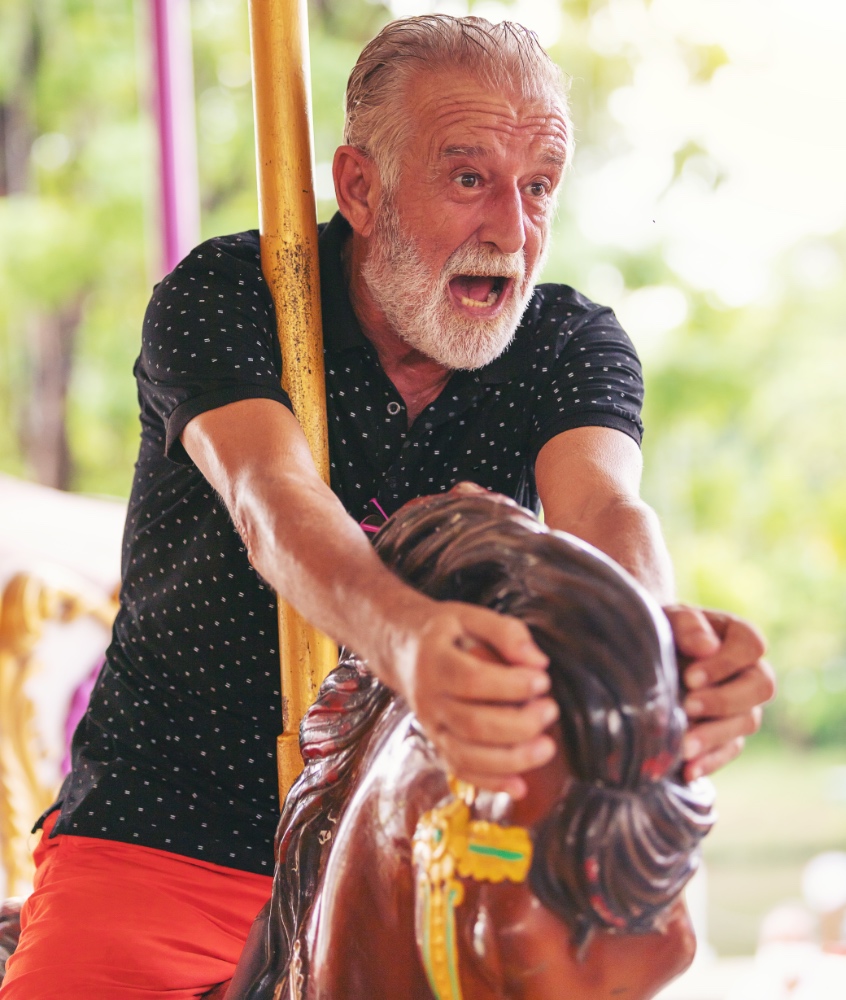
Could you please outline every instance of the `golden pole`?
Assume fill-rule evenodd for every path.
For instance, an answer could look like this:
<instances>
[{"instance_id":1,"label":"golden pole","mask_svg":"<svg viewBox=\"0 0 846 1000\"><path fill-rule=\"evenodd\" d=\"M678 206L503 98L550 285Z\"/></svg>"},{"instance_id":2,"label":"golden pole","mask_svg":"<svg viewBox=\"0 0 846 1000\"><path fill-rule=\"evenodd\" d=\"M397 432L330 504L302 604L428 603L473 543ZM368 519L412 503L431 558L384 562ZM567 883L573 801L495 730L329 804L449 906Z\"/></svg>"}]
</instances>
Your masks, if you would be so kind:
<instances>
[{"instance_id":1,"label":"golden pole","mask_svg":"<svg viewBox=\"0 0 846 1000\"><path fill-rule=\"evenodd\" d=\"M313 185L310 82L307 9L306 0L249 0L262 270L274 300L283 367L282 384L289 395L320 475L329 483L328 439L323 358L316 213ZM279 598L279 619L283 733L277 740L279 786L281 802L302 768L298 737L299 724L324 678L337 662L337 649L329 638L307 623L296 611Z\"/></svg>"}]
</instances>

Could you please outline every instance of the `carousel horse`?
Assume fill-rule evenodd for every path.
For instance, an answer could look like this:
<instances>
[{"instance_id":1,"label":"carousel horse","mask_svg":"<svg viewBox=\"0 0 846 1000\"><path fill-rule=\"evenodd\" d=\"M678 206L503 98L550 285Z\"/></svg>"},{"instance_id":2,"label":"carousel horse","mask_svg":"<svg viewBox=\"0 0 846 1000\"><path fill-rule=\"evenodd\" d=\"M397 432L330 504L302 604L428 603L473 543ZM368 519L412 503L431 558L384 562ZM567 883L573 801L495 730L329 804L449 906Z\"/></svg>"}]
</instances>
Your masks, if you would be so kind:
<instances>
[{"instance_id":1,"label":"carousel horse","mask_svg":"<svg viewBox=\"0 0 846 1000\"><path fill-rule=\"evenodd\" d=\"M549 530L504 497L445 495L408 505L387 522L375 540L381 557L403 580L434 598L480 604L524 620L546 655L561 719L550 728L559 750L551 763L527 775L528 795L515 803L507 795L478 792L451 779L405 703L367 673L365 664L345 650L300 729L305 769L287 797L277 832L273 896L254 924L226 1000L543 1000L651 997L690 963L696 943L680 892L698 864L698 845L713 823L713 790L705 778L687 786L681 776L681 739L687 722L679 705L678 672L669 625L655 602L615 562L571 536Z\"/></svg>"}]
</instances>

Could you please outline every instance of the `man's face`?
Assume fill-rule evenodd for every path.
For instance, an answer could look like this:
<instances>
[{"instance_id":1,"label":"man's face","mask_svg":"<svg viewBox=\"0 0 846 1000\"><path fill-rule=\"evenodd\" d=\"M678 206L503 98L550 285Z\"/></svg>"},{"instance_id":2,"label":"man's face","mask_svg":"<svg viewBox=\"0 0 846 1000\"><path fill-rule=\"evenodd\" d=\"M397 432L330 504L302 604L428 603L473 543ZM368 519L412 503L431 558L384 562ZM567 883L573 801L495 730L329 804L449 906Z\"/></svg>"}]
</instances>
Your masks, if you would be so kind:
<instances>
[{"instance_id":1,"label":"man's face","mask_svg":"<svg viewBox=\"0 0 846 1000\"><path fill-rule=\"evenodd\" d=\"M418 125L404 153L398 187L381 200L362 277L394 331L411 346L448 368L478 369L500 355L512 339L545 256L556 190L563 171L566 148L565 122L553 100L525 99L510 92L494 93L466 74L420 74L412 85L409 111Z\"/></svg>"}]
</instances>

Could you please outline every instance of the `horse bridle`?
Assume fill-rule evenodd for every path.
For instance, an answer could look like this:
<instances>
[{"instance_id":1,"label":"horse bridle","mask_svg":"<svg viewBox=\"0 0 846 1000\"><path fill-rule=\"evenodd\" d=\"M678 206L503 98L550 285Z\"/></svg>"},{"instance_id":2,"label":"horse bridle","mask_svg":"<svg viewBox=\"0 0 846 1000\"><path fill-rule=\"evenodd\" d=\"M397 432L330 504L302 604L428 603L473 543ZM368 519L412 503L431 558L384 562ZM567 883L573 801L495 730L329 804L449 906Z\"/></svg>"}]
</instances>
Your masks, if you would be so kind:
<instances>
[{"instance_id":1,"label":"horse bridle","mask_svg":"<svg viewBox=\"0 0 846 1000\"><path fill-rule=\"evenodd\" d=\"M507 880L518 884L526 880L532 860L532 843L527 829L517 826L505 826L486 820L471 819L476 790L472 785L449 778L451 794L446 802L424 813L418 821L413 838L413 857L416 869L415 932L418 946L429 983L436 1000L462 1000L454 913L464 898L464 888L459 878L496 883Z\"/></svg>"}]
</instances>

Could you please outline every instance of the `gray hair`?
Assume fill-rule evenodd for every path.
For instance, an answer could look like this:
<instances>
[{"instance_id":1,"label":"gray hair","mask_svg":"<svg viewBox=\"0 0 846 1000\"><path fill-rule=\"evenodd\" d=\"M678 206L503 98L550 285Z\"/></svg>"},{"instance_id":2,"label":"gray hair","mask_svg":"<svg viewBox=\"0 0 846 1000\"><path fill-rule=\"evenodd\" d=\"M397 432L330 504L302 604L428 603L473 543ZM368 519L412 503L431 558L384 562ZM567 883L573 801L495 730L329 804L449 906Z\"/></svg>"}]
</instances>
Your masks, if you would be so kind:
<instances>
[{"instance_id":1,"label":"gray hair","mask_svg":"<svg viewBox=\"0 0 846 1000\"><path fill-rule=\"evenodd\" d=\"M547 99L556 104L565 121L567 165L572 157L573 139L566 84L562 72L542 48L534 32L517 23L506 21L494 24L481 17L457 18L440 13L397 20L388 24L363 50L350 76L346 90L344 141L374 159L387 193L394 191L398 182L401 156L413 129L413 117L404 105L409 80L421 70L465 69L495 91L509 89L522 97Z\"/></svg>"}]
</instances>

